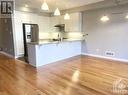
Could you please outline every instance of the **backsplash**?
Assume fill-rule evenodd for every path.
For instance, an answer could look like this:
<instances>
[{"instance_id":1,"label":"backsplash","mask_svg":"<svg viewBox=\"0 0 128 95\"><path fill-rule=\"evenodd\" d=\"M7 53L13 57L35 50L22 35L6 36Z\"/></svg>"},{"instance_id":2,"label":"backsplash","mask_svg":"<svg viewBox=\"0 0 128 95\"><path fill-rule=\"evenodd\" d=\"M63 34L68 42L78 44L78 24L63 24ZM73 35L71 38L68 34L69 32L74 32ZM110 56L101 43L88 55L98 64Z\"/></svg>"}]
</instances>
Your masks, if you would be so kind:
<instances>
[{"instance_id":1,"label":"backsplash","mask_svg":"<svg viewBox=\"0 0 128 95\"><path fill-rule=\"evenodd\" d=\"M83 37L83 33L81 32L68 32L70 33L66 32L68 33L64 33L64 37L68 38L77 39L82 39Z\"/></svg>"},{"instance_id":2,"label":"backsplash","mask_svg":"<svg viewBox=\"0 0 128 95\"><path fill-rule=\"evenodd\" d=\"M64 38L73 39L82 39L83 37L83 33L81 32L66 32L62 33L58 32L50 32L44 33L46 32L42 33L39 33L39 39L58 39L58 35L59 35Z\"/></svg>"},{"instance_id":3,"label":"backsplash","mask_svg":"<svg viewBox=\"0 0 128 95\"><path fill-rule=\"evenodd\" d=\"M58 33L60 32L50 32L44 33L46 32L42 33L39 33L39 39L53 39L58 38Z\"/></svg>"}]
</instances>

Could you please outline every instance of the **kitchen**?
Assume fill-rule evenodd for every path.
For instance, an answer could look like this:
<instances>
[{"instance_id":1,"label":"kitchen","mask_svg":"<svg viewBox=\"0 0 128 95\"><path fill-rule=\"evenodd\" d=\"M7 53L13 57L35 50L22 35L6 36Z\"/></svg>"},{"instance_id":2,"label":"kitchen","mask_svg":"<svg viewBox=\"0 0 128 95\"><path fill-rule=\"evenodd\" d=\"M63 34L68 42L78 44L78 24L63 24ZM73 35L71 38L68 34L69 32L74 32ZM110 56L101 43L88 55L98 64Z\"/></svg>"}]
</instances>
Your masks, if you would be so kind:
<instances>
[{"instance_id":1,"label":"kitchen","mask_svg":"<svg viewBox=\"0 0 128 95\"><path fill-rule=\"evenodd\" d=\"M1 12L10 12L13 14L1 14L0 17L0 95L128 95L128 43L128 0L62 0L15 0L15 2L12 1L0 1L1 6L5 7L5 9L1 7ZM15 3L14 10L10 11L13 7L14 2Z\"/></svg>"},{"instance_id":2,"label":"kitchen","mask_svg":"<svg viewBox=\"0 0 128 95\"><path fill-rule=\"evenodd\" d=\"M31 12L30 7L26 6L21 9L22 11L15 10L14 12L13 21L13 30L15 54L15 58L20 58L24 57L26 61L27 62L28 62L33 66L37 67L65 59L75 56L87 53L87 49L91 49L92 47L91 48L87 48L86 43L88 37L90 36L88 32L82 25L87 22L83 22L84 19L83 16L84 13L81 11L73 10L75 12L71 12L67 13L67 11L59 13L56 16L55 14L43 13L42 14L37 12L38 13ZM107 49L103 51L106 53L105 55L103 53L103 56L112 57L116 59L116 58L125 60L126 59L115 57L114 57L115 52L117 51L113 50L108 50ZM109 19L106 15L102 16L105 13L101 13L101 15L96 19L98 19L97 23L101 22L104 22L104 18L106 20L105 23L109 23ZM27 40L26 42L27 38L25 34L25 31L30 31L28 32L34 31L31 33L29 33L28 38L28 43ZM93 13L93 7L87 7L85 14L89 12L87 11L91 9ZM101 47L96 47L96 55L101 52L99 48ZM115 14L112 12L107 9L106 14L107 12ZM113 56L109 55L106 55L108 53L113 54ZM32 29L32 25L35 26L35 30L34 28ZM114 13L118 15L119 11ZM31 26L27 30L27 26L31 25L29 26ZM93 56L93 51L92 53L88 53ZM26 28L22 27L26 24ZM119 5L117 3L117 8L118 8ZM113 9L115 11L118 9ZM46 6L44 6L45 10ZM77 8L81 10L81 8ZM94 7L94 11L96 10ZM84 47L85 49L81 49ZM121 8L124 9L125 11L125 8ZM95 5L99 3L94 4ZM68 47L70 48L65 48ZM44 58L45 60L42 59ZM103 17L103 21L102 20Z\"/></svg>"},{"instance_id":3,"label":"kitchen","mask_svg":"<svg viewBox=\"0 0 128 95\"><path fill-rule=\"evenodd\" d=\"M70 20L66 20L64 19L64 15L58 16L48 17L40 16L35 14L24 12L15 11L14 18L14 29L16 40L15 46L16 53L15 51L16 58L25 56L27 62L36 67L41 66L50 63L58 61L75 56L81 54L81 41L84 41L85 37L84 35L87 35L82 32L82 17L81 12L71 13L70 16ZM28 34L28 43L24 41L27 37L24 37L23 33L24 30L30 32L32 30L30 26L34 24L38 26L36 27L39 28L34 30L36 30L34 35L38 36L35 38L32 37L31 39ZM45 49L41 52L42 51L38 51L41 54L35 54L38 52L36 51L40 49L35 50L34 51L35 47L40 48L45 48L44 46L48 47L47 48L46 50ZM26 29L27 30L23 29L23 24L25 25L26 22ZM51 47L53 51L49 52L49 51ZM65 47L71 47L66 49L68 50L66 51ZM38 56L42 57L38 60L36 60L40 57ZM41 60L44 58L46 60ZM48 51L46 54L45 50L46 51ZM57 25L59 25L61 26L55 26ZM38 65L36 66L36 64L40 64ZM64 25L65 26L62 26L60 25ZM59 53L61 53L60 54L56 54ZM39 62L38 62L39 60L41 61ZM33 40L32 42L30 41ZM40 55L43 54L45 55ZM31 33L27 33L29 34ZM61 56L59 55L61 54ZM58 57L56 56L58 55ZM28 55L28 59L27 57ZM37 18L39 19L36 19ZM19 32L16 32L17 31ZM54 53L51 53L52 52ZM55 56L57 57L54 57Z\"/></svg>"}]
</instances>

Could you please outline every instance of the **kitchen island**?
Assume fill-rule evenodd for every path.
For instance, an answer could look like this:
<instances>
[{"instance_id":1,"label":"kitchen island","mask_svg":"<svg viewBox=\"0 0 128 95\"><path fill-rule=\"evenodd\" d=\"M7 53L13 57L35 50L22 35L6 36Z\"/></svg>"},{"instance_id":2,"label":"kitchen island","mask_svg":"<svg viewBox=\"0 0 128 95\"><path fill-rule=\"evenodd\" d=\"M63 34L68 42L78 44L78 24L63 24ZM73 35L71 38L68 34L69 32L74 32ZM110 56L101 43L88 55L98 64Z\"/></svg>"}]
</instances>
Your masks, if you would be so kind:
<instances>
[{"instance_id":1,"label":"kitchen island","mask_svg":"<svg viewBox=\"0 0 128 95\"><path fill-rule=\"evenodd\" d=\"M42 66L47 64L56 62L62 60L75 56L80 55L81 53L81 40L75 39L76 40L70 39L66 39L68 40L58 41L44 41L34 42L28 43L28 58L29 62L32 66L37 67Z\"/></svg>"}]
</instances>

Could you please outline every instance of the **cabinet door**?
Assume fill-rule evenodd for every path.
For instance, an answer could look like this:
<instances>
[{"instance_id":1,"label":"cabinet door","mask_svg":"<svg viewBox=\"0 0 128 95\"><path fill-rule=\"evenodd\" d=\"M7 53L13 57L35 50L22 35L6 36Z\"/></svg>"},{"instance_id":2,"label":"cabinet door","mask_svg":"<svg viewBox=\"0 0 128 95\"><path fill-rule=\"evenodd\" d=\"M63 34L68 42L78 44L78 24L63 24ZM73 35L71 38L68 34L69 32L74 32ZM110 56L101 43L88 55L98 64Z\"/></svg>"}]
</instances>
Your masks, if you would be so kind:
<instances>
[{"instance_id":1,"label":"cabinet door","mask_svg":"<svg viewBox=\"0 0 128 95\"><path fill-rule=\"evenodd\" d=\"M81 23L82 25L81 13L73 13L71 14L70 15L70 20L64 20L65 26L65 30L68 32L81 32Z\"/></svg>"},{"instance_id":2,"label":"cabinet door","mask_svg":"<svg viewBox=\"0 0 128 95\"><path fill-rule=\"evenodd\" d=\"M65 23L65 31L67 32L71 32L72 30L72 18L71 16L70 20L66 20L64 21Z\"/></svg>"},{"instance_id":3,"label":"cabinet door","mask_svg":"<svg viewBox=\"0 0 128 95\"><path fill-rule=\"evenodd\" d=\"M23 34L22 25L22 21L20 19L16 19L14 20L15 22L15 27L14 25L15 29L15 39L16 43L15 41L16 46L15 50L16 48L16 56L20 56L24 54L24 46L23 42L24 44L23 39Z\"/></svg>"},{"instance_id":4,"label":"cabinet door","mask_svg":"<svg viewBox=\"0 0 128 95\"><path fill-rule=\"evenodd\" d=\"M56 32L57 30L54 26L58 24L60 24L60 20L58 16L56 17L51 17L50 20L50 31L52 32Z\"/></svg>"},{"instance_id":5,"label":"cabinet door","mask_svg":"<svg viewBox=\"0 0 128 95\"><path fill-rule=\"evenodd\" d=\"M78 13L71 13L70 16L70 20L64 20L64 15L53 17L50 18L50 30L53 31L57 31L55 27L54 26L58 24L65 24L65 31L68 32L81 32L82 18L81 20L82 17L80 12L76 12Z\"/></svg>"},{"instance_id":6,"label":"cabinet door","mask_svg":"<svg viewBox=\"0 0 128 95\"><path fill-rule=\"evenodd\" d=\"M58 17L60 22L60 24L65 24L64 15L62 15Z\"/></svg>"}]
</instances>

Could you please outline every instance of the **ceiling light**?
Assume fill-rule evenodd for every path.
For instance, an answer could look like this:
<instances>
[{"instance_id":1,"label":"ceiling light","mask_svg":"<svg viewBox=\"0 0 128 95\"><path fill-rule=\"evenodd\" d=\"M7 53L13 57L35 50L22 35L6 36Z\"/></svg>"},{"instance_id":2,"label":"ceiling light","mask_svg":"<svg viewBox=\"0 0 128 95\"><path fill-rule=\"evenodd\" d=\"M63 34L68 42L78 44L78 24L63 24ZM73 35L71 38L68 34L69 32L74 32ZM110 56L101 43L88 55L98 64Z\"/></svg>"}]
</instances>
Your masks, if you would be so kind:
<instances>
[{"instance_id":1,"label":"ceiling light","mask_svg":"<svg viewBox=\"0 0 128 95\"><path fill-rule=\"evenodd\" d=\"M42 10L48 11L49 9L49 8L46 2L44 2L41 7Z\"/></svg>"},{"instance_id":2,"label":"ceiling light","mask_svg":"<svg viewBox=\"0 0 128 95\"><path fill-rule=\"evenodd\" d=\"M104 22L106 22L110 20L108 16L104 15L100 20Z\"/></svg>"},{"instance_id":3,"label":"ceiling light","mask_svg":"<svg viewBox=\"0 0 128 95\"><path fill-rule=\"evenodd\" d=\"M69 20L70 18L70 16L67 12L64 16L65 21L66 20Z\"/></svg>"},{"instance_id":4,"label":"ceiling light","mask_svg":"<svg viewBox=\"0 0 128 95\"><path fill-rule=\"evenodd\" d=\"M128 15L126 15L126 19L128 19Z\"/></svg>"},{"instance_id":5,"label":"ceiling light","mask_svg":"<svg viewBox=\"0 0 128 95\"><path fill-rule=\"evenodd\" d=\"M59 16L60 14L60 12L58 8L57 7L54 13L55 16Z\"/></svg>"},{"instance_id":6,"label":"ceiling light","mask_svg":"<svg viewBox=\"0 0 128 95\"><path fill-rule=\"evenodd\" d=\"M26 5L25 3L25 7L28 7L27 3Z\"/></svg>"}]
</instances>

